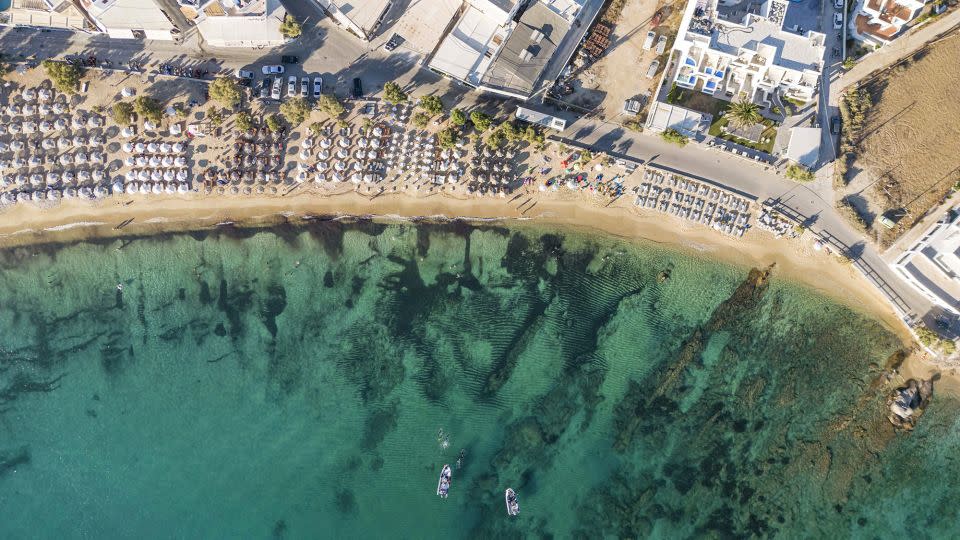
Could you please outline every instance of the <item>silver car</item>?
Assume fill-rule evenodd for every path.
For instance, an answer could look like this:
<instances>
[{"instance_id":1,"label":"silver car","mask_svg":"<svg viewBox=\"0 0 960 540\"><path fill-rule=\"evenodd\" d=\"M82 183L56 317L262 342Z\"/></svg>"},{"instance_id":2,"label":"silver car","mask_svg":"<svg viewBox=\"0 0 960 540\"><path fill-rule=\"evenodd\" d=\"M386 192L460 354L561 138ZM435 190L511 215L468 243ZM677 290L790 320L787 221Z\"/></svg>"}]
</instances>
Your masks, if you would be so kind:
<instances>
[{"instance_id":1,"label":"silver car","mask_svg":"<svg viewBox=\"0 0 960 540\"><path fill-rule=\"evenodd\" d=\"M300 96L306 99L309 95L309 77L302 77L300 81Z\"/></svg>"}]
</instances>

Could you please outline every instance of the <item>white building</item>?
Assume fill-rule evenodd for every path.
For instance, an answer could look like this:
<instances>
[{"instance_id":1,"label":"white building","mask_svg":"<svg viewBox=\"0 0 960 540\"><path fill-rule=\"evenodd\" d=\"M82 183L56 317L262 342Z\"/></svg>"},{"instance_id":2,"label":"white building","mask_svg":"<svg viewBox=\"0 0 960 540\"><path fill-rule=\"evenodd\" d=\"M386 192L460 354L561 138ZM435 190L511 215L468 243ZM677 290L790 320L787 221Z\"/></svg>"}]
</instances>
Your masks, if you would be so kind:
<instances>
[{"instance_id":1,"label":"white building","mask_svg":"<svg viewBox=\"0 0 960 540\"><path fill-rule=\"evenodd\" d=\"M373 38L379 25L392 5L392 0L317 0L318 4L329 13L331 17L347 30L353 33L363 40L368 41Z\"/></svg>"},{"instance_id":2,"label":"white building","mask_svg":"<svg viewBox=\"0 0 960 540\"><path fill-rule=\"evenodd\" d=\"M99 29L113 38L126 39L142 39L174 41L178 36L180 32L153 0L81 0L82 5Z\"/></svg>"},{"instance_id":3,"label":"white building","mask_svg":"<svg viewBox=\"0 0 960 540\"><path fill-rule=\"evenodd\" d=\"M461 14L435 51L429 63L431 69L484 91L522 99L528 98L548 74L559 70L553 61L556 53L565 49L572 55L571 39L576 41L589 24L579 24L577 33L571 31L582 12L584 0L466 0Z\"/></svg>"},{"instance_id":4,"label":"white building","mask_svg":"<svg viewBox=\"0 0 960 540\"><path fill-rule=\"evenodd\" d=\"M97 31L96 27L83 11L70 0L14 0L5 12L0 12L0 20L7 25L57 29L88 32Z\"/></svg>"},{"instance_id":5,"label":"white building","mask_svg":"<svg viewBox=\"0 0 960 540\"><path fill-rule=\"evenodd\" d=\"M279 0L180 0L184 14L191 18L207 44L216 47L269 47L281 45L287 41L280 31L280 26L286 15L286 11Z\"/></svg>"},{"instance_id":6,"label":"white building","mask_svg":"<svg viewBox=\"0 0 960 540\"><path fill-rule=\"evenodd\" d=\"M904 26L919 15L926 2L920 0L860 0L853 23L850 28L852 37L870 43L882 45L892 40L903 30Z\"/></svg>"},{"instance_id":7,"label":"white building","mask_svg":"<svg viewBox=\"0 0 960 540\"><path fill-rule=\"evenodd\" d=\"M904 252L891 266L907 283L935 304L960 316L960 214L955 214L953 218L945 218L929 228L917 243Z\"/></svg>"},{"instance_id":8,"label":"white building","mask_svg":"<svg viewBox=\"0 0 960 540\"><path fill-rule=\"evenodd\" d=\"M679 87L697 90L722 99L733 100L742 96L760 105L771 106L771 94L777 91L794 99L808 102L814 96L819 78L825 49L825 36L819 32L808 31L802 35L784 29L783 25L789 4L789 0L766 0L760 7L759 14L748 13L741 18L727 17L728 8L717 0L690 0L686 8L674 46L674 56L678 66L673 81Z\"/></svg>"}]
</instances>

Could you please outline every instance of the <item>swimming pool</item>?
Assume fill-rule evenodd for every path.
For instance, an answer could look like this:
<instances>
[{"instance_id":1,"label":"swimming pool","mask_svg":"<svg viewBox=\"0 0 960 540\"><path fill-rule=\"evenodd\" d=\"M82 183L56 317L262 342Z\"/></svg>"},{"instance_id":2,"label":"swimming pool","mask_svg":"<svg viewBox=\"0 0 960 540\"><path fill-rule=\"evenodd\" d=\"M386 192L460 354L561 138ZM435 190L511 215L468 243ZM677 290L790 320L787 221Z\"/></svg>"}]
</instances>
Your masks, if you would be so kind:
<instances>
[{"instance_id":1,"label":"swimming pool","mask_svg":"<svg viewBox=\"0 0 960 540\"><path fill-rule=\"evenodd\" d=\"M0 0L0 12L7 10L10 7L12 0Z\"/></svg>"}]
</instances>

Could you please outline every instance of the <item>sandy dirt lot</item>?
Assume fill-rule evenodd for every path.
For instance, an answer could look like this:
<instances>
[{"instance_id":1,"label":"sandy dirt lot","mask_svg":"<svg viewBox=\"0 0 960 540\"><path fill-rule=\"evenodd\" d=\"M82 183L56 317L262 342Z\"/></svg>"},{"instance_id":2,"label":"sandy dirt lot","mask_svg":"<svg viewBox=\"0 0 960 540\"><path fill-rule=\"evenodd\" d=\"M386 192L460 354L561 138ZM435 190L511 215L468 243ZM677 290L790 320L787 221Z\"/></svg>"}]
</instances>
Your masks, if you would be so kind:
<instances>
[{"instance_id":1,"label":"sandy dirt lot","mask_svg":"<svg viewBox=\"0 0 960 540\"><path fill-rule=\"evenodd\" d=\"M960 38L954 36L915 54L907 64L893 67L865 87L874 102L867 113L861 137L856 146L856 157L850 169L853 179L843 192L863 211L868 222L872 222L886 212L901 216L893 230L874 224L880 244L888 246L939 203L960 178L960 89L957 85L956 68L960 63Z\"/></svg>"},{"instance_id":2,"label":"sandy dirt lot","mask_svg":"<svg viewBox=\"0 0 960 540\"><path fill-rule=\"evenodd\" d=\"M681 4L654 0L627 0L611 32L611 45L600 59L580 71L573 86L575 91L564 99L578 107L594 111L607 119L623 116L622 120L626 120L623 110L624 101L632 98L641 99L649 91L653 93L665 67L682 12ZM660 67L655 77L647 79L645 75L648 67L658 56L654 49L643 51L644 41L649 30L653 30L658 36L666 35L668 39L664 54L660 55ZM650 27L651 20L658 9L663 9L664 15L660 25L655 28Z\"/></svg>"}]
</instances>

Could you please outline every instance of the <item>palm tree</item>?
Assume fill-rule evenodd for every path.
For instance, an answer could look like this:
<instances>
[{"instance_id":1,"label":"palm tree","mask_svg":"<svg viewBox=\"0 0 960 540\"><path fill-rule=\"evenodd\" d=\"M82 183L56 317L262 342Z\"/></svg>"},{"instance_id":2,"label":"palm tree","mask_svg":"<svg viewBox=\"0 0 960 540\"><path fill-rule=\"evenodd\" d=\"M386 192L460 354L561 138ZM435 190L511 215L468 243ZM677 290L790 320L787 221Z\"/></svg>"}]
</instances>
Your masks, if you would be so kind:
<instances>
[{"instance_id":1,"label":"palm tree","mask_svg":"<svg viewBox=\"0 0 960 540\"><path fill-rule=\"evenodd\" d=\"M760 113L760 109L758 105L745 99L741 99L731 104L726 113L726 115L732 123L738 127L746 127L760 122L762 118Z\"/></svg>"}]
</instances>

